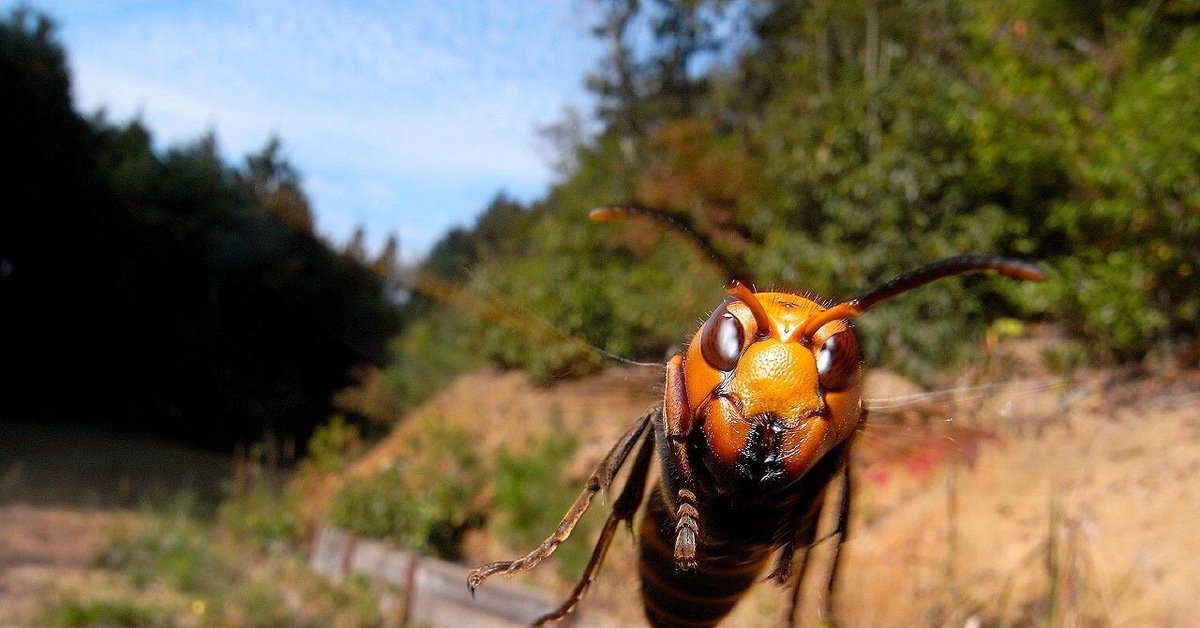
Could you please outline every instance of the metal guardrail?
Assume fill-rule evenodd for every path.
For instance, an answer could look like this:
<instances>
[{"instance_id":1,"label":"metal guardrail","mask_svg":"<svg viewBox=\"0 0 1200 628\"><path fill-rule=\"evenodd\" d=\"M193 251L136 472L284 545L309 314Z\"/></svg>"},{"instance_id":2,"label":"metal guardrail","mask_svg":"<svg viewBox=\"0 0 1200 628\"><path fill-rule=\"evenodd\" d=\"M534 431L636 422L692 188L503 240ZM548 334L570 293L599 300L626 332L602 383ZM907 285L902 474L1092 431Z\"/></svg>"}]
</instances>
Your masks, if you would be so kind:
<instances>
[{"instance_id":1,"label":"metal guardrail","mask_svg":"<svg viewBox=\"0 0 1200 628\"><path fill-rule=\"evenodd\" d=\"M357 536L346 530L322 526L314 535L310 557L310 567L316 572L338 582L351 574L362 574L379 586L381 608L389 625L426 625L434 628L503 627L529 626L534 620L561 602L546 592L501 581L490 582L472 597L466 583L468 569L463 566L416 554L376 540Z\"/></svg>"}]
</instances>

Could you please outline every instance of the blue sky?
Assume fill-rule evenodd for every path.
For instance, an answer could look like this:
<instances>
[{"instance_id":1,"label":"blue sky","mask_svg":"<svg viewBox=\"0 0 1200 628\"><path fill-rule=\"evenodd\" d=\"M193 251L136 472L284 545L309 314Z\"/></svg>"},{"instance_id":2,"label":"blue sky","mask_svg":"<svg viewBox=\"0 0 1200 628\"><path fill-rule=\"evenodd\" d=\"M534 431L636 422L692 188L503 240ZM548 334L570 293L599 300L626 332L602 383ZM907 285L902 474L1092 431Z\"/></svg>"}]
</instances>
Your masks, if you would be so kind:
<instances>
[{"instance_id":1,"label":"blue sky","mask_svg":"<svg viewBox=\"0 0 1200 628\"><path fill-rule=\"evenodd\" d=\"M592 101L583 88L584 76L598 65L603 48L588 32L592 19L588 0L392 0L345 2L330 0L176 1L126 0L31 0L30 5L55 19L70 62L76 108L88 115L103 107L112 122L139 118L151 129L160 147L191 141L212 130L225 156L234 164L261 148L273 134L283 139L286 156L301 173L316 215L317 230L335 242L345 242L357 225L366 228L369 248L377 249L390 232L398 234L406 259L423 252L449 227L468 224L500 190L525 201L541 196L553 179L549 146L538 138L536 128L560 119L567 105L591 113Z\"/></svg>"}]
</instances>

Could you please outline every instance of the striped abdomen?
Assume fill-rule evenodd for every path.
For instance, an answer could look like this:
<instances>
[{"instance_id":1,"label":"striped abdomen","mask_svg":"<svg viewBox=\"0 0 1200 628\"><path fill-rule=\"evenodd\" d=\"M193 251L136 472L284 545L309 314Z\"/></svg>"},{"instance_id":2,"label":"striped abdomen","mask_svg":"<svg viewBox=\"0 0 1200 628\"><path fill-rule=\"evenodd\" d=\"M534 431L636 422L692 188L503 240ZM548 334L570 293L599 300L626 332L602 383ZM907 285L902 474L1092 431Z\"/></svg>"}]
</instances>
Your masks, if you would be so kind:
<instances>
[{"instance_id":1,"label":"striped abdomen","mask_svg":"<svg viewBox=\"0 0 1200 628\"><path fill-rule=\"evenodd\" d=\"M680 570L674 559L675 535L675 506L663 497L678 492L668 472L650 493L645 506L639 537L639 571L645 615L654 626L714 626L722 620L760 578L776 549L789 546L802 553L814 540L825 490L837 470L845 464L846 444L822 459L801 481L775 492L746 498L708 493L696 505L699 509L699 535L696 545L696 570Z\"/></svg>"},{"instance_id":2,"label":"striped abdomen","mask_svg":"<svg viewBox=\"0 0 1200 628\"><path fill-rule=\"evenodd\" d=\"M725 616L759 578L770 556L772 547L768 544L728 543L703 543L697 547L697 569L686 571L677 569L674 559L674 518L669 516L660 490L656 487L649 497L640 529L639 569L645 613L650 623L656 626L714 626Z\"/></svg>"}]
</instances>

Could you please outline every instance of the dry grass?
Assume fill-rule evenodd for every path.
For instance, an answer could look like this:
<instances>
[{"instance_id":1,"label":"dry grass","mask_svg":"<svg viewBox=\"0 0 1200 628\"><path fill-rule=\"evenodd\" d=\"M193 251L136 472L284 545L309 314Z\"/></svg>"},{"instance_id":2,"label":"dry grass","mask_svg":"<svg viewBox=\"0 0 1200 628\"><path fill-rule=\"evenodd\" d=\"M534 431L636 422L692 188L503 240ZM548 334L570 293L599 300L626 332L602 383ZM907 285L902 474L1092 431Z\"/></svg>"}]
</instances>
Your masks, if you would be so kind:
<instances>
[{"instance_id":1,"label":"dry grass","mask_svg":"<svg viewBox=\"0 0 1200 628\"><path fill-rule=\"evenodd\" d=\"M227 459L154 442L72 427L6 422L0 426L6 444L0 455L0 626L67 625L205 626L216 625L376 625L378 615L373 597L364 586L333 586L308 571L302 551L264 551L227 518L241 514L233 503L217 513L216 496L230 466Z\"/></svg>"}]
</instances>

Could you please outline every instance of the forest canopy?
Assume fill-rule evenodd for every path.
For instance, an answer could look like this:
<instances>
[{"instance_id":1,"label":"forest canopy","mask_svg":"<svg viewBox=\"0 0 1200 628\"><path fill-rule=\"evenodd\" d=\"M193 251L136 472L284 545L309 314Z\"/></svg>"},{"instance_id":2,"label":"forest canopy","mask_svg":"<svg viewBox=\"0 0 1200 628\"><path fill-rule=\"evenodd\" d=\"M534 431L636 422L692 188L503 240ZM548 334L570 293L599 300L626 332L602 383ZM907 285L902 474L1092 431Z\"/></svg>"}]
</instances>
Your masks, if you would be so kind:
<instances>
[{"instance_id":1,"label":"forest canopy","mask_svg":"<svg viewBox=\"0 0 1200 628\"><path fill-rule=\"evenodd\" d=\"M222 447L261 440L266 436L303 438L332 411L330 395L349 382L353 365L386 361L386 339L397 330L398 319L381 274L317 238L298 172L283 158L281 143L274 139L238 167L224 163L211 134L186 145L155 151L150 131L137 121L113 124L101 114L86 119L73 109L65 54L49 18L18 8L0 26L0 131L8 156L0 181L0 408L19 415L75 420Z\"/></svg>"},{"instance_id":2,"label":"forest canopy","mask_svg":"<svg viewBox=\"0 0 1200 628\"><path fill-rule=\"evenodd\" d=\"M584 217L595 206L626 203L667 211L693 226L758 286L799 290L828 299L847 298L919 264L962 253L1009 254L1038 262L1050 272L1049 282L1033 285L971 277L907 294L857 321L869 362L892 363L913 374L928 374L968 358L986 326L1008 317L1055 323L1074 342L1068 361L1136 361L1149 354L1191 356L1200 333L1200 79L1200 2L973 1L596 0L596 33L610 52L587 82L597 97L599 131L589 136L575 113L544 131L560 150L561 179L542 200L516 211L501 198L471 228L448 234L425 261L424 274L454 280L470 295L505 304L507 315L426 302L392 345L397 361L383 378L402 398L417 399L463 368L486 362L522 367L545 379L593 370L610 360L604 353L660 361L722 297L722 272L678 238L646 224L590 225ZM561 334L537 333L535 321L549 321Z\"/></svg>"}]
</instances>

